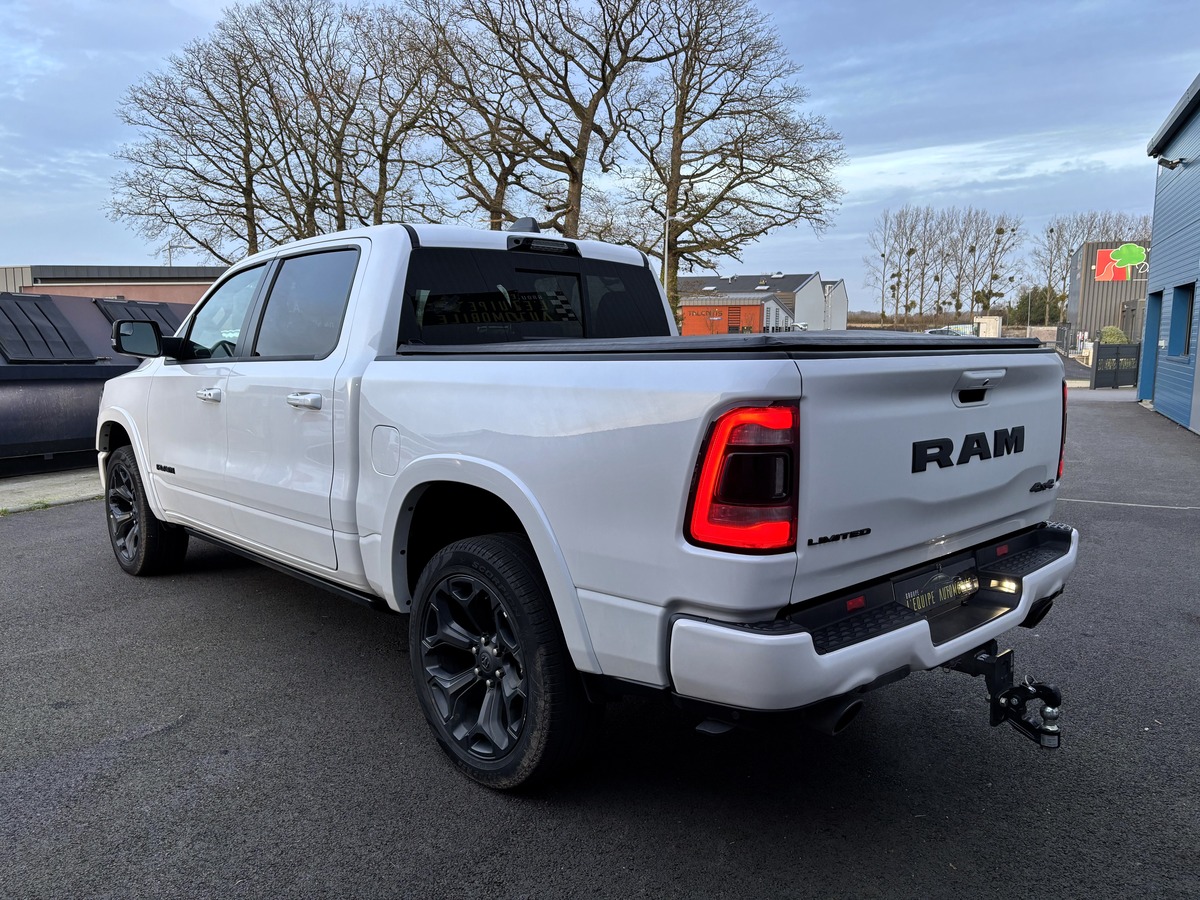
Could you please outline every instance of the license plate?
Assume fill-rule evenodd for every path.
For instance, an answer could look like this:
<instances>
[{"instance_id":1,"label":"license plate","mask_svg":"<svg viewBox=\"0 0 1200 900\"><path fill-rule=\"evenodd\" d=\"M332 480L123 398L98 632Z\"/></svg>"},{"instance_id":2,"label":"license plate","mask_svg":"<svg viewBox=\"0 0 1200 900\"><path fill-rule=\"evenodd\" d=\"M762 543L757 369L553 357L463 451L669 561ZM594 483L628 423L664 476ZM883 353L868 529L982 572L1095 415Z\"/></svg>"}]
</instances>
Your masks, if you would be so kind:
<instances>
[{"instance_id":1,"label":"license plate","mask_svg":"<svg viewBox=\"0 0 1200 900\"><path fill-rule=\"evenodd\" d=\"M902 605L921 615L928 615L959 606L978 590L979 582L972 560L893 583L896 598Z\"/></svg>"}]
</instances>

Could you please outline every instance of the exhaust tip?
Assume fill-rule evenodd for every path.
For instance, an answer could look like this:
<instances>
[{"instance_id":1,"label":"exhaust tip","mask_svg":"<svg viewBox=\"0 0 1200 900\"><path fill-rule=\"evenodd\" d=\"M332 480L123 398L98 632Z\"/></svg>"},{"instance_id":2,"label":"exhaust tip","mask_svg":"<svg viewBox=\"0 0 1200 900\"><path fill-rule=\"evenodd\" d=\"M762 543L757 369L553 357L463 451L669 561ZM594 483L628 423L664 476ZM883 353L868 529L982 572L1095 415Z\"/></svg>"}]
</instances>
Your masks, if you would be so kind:
<instances>
[{"instance_id":1,"label":"exhaust tip","mask_svg":"<svg viewBox=\"0 0 1200 900\"><path fill-rule=\"evenodd\" d=\"M840 733L856 718L863 708L863 701L856 697L843 697L832 698L817 704L806 711L805 721L808 726L826 735L834 736Z\"/></svg>"},{"instance_id":2,"label":"exhaust tip","mask_svg":"<svg viewBox=\"0 0 1200 900\"><path fill-rule=\"evenodd\" d=\"M862 710L865 704L860 700L856 699L845 705L834 724L832 734L838 734L851 724L857 717Z\"/></svg>"}]
</instances>

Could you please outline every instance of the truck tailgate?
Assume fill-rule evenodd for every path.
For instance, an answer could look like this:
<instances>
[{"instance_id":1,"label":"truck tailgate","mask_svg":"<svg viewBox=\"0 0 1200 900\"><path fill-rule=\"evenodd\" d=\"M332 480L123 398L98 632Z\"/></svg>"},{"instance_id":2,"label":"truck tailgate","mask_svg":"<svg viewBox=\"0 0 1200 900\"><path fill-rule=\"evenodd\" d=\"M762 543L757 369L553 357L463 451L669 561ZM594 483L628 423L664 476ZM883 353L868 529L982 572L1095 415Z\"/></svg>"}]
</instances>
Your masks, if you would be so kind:
<instances>
[{"instance_id":1,"label":"truck tailgate","mask_svg":"<svg viewBox=\"0 0 1200 900\"><path fill-rule=\"evenodd\" d=\"M800 417L798 564L793 603L846 587L848 570L856 582L897 572L1045 520L1053 509L1063 428L1062 365L1053 353L975 353L946 355L878 355L865 366L863 357L797 360L803 382Z\"/></svg>"}]
</instances>

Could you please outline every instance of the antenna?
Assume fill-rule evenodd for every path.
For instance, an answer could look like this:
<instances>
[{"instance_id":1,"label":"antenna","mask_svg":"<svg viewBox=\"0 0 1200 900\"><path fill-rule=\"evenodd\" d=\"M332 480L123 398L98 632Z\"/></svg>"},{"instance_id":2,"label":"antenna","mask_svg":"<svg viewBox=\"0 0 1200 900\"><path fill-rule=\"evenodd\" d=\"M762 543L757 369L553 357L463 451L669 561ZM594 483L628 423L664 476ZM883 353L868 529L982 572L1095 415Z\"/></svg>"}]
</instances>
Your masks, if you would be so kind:
<instances>
[{"instance_id":1,"label":"antenna","mask_svg":"<svg viewBox=\"0 0 1200 900\"><path fill-rule=\"evenodd\" d=\"M540 229L536 220L531 217L522 217L513 222L506 231L513 232L517 232L540 233Z\"/></svg>"}]
</instances>

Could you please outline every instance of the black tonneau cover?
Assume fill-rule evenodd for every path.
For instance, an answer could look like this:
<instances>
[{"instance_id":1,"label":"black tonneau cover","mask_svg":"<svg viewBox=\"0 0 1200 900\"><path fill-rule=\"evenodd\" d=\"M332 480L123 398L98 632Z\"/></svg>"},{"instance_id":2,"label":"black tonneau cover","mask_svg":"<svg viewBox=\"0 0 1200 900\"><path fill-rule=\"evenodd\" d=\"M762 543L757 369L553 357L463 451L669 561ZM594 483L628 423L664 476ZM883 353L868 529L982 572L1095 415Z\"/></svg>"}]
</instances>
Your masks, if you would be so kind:
<instances>
[{"instance_id":1,"label":"black tonneau cover","mask_svg":"<svg viewBox=\"0 0 1200 900\"><path fill-rule=\"evenodd\" d=\"M844 331L790 332L765 334L641 337L614 339L534 340L512 342L460 345L402 344L395 355L403 357L521 355L648 355L678 354L719 356L742 354L786 357L876 355L913 355L982 352L1027 351L1041 349L1041 342L1033 338L986 338L886 331L848 330Z\"/></svg>"}]
</instances>

